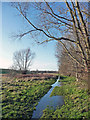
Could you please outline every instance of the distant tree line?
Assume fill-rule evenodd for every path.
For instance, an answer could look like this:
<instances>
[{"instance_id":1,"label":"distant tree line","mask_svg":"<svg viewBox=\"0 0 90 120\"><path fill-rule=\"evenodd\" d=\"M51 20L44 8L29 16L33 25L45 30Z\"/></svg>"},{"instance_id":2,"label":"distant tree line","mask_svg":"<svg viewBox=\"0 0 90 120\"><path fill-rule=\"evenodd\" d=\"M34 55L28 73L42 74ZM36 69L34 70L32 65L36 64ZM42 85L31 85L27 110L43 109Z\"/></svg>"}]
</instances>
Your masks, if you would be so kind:
<instances>
[{"instance_id":1,"label":"distant tree line","mask_svg":"<svg viewBox=\"0 0 90 120\"><path fill-rule=\"evenodd\" d=\"M30 73L43 73L41 74L46 73L58 73L58 71L50 71L44 70L46 71L41 71L37 70L39 71L35 70L34 71L30 71Z\"/></svg>"},{"instance_id":2,"label":"distant tree line","mask_svg":"<svg viewBox=\"0 0 90 120\"><path fill-rule=\"evenodd\" d=\"M0 69L2 75L3 74L10 74L12 72L22 74L22 71L20 70L8 69ZM41 71L37 70L39 71L35 70L30 70L32 71L28 70L27 69L27 74L31 74L40 73L44 74L42 73L58 73L58 71L47 71L45 70L46 71Z\"/></svg>"},{"instance_id":3,"label":"distant tree line","mask_svg":"<svg viewBox=\"0 0 90 120\"><path fill-rule=\"evenodd\" d=\"M88 76L86 69L82 66L76 62L71 59L71 58L63 48L61 49L60 45L58 42L56 49L56 55L58 62L58 66L59 74L64 75L71 76L75 76L77 80L77 81L86 80L88 79L85 79L89 77ZM77 47L72 44L68 43L66 44L68 44L68 48L69 50L72 54L74 56L78 59L79 59L80 63L82 64L83 63L82 58L80 54L80 51L76 48Z\"/></svg>"}]
</instances>

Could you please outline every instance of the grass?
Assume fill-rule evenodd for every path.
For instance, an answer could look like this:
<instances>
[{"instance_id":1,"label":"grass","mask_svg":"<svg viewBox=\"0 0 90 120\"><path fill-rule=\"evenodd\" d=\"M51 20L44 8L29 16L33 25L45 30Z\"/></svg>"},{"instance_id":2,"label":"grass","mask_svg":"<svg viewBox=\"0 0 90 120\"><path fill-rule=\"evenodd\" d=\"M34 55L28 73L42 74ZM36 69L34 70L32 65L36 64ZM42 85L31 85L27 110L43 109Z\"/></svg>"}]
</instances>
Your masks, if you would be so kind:
<instances>
[{"instance_id":1,"label":"grass","mask_svg":"<svg viewBox=\"0 0 90 120\"><path fill-rule=\"evenodd\" d=\"M0 95L2 95L2 118L7 118L11 119L13 118L22 119L20 118L30 119L32 116L33 110L37 109L35 108L38 103L38 102L42 96L44 96L48 91L51 87L51 83L52 84L56 81L55 79L43 80L30 80L29 78L25 80L26 79L19 79L13 78L15 79L6 78L2 78L2 91L0 91Z\"/></svg>"},{"instance_id":2,"label":"grass","mask_svg":"<svg viewBox=\"0 0 90 120\"><path fill-rule=\"evenodd\" d=\"M65 77L60 81L64 84L62 86L58 87L58 86L54 88L54 89L51 94L51 96L59 95L63 96L62 95L64 96L64 101L65 103L61 108L57 107L57 109L55 111L51 108L47 107L43 112L43 114L41 118L62 118L66 119L64 118L70 119L74 118L75 119L90 119L90 110L89 112L90 105L89 100L90 100L89 98L88 91L87 89L82 87L83 88L80 88L80 84L87 84L84 82L76 82L75 78L73 77Z\"/></svg>"}]
</instances>

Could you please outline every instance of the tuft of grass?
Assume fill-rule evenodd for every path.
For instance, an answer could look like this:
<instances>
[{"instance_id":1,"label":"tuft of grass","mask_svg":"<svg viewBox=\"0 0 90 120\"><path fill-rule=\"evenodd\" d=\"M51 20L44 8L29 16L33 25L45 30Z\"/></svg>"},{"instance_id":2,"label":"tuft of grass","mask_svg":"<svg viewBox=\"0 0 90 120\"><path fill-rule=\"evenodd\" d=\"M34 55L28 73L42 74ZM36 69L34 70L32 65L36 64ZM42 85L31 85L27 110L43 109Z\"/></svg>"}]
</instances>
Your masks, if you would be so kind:
<instances>
[{"instance_id":1,"label":"tuft of grass","mask_svg":"<svg viewBox=\"0 0 90 120\"><path fill-rule=\"evenodd\" d=\"M89 112L90 105L88 91L88 89L81 88L80 90L79 83L77 83L74 77L63 77L65 78L60 81L64 84L62 86L58 87L58 86L54 88L51 94L51 96L54 96L59 95L64 96L64 103L65 103L60 109L59 107L53 112L50 110L46 108L43 112L43 114L41 118L45 118L48 113L48 119L49 117L52 118L65 118L72 119L70 118L79 119L90 119L90 113L89 115L90 111Z\"/></svg>"},{"instance_id":2,"label":"tuft of grass","mask_svg":"<svg viewBox=\"0 0 90 120\"><path fill-rule=\"evenodd\" d=\"M35 108L38 103L38 102L42 96L44 96L48 91L51 87L51 83L52 84L56 81L55 79L43 80L37 80L27 81L29 80L25 81L24 79L19 80L14 78L14 80L12 80L8 78L8 81L7 78L3 78L5 79L2 79L2 90L1 92L3 93L2 100L2 116L3 120L5 118L12 119L10 118L14 119L12 118L23 119L21 118L30 119L32 116L33 110L37 109Z\"/></svg>"}]
</instances>

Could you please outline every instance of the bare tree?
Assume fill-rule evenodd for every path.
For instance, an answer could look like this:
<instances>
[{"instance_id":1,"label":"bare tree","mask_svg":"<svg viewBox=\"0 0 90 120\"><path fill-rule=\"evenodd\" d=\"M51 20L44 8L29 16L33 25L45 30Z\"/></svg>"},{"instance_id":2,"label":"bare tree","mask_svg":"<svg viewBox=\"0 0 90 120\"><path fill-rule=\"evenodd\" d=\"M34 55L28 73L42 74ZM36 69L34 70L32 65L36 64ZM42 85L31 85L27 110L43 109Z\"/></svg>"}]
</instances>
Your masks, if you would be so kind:
<instances>
[{"instance_id":1,"label":"bare tree","mask_svg":"<svg viewBox=\"0 0 90 120\"><path fill-rule=\"evenodd\" d=\"M26 48L28 49L19 50L21 51L16 51L13 55L13 63L12 67L13 69L22 71L23 74L26 74L27 70L29 70L32 63L32 61L35 55L35 53L32 53L30 49L31 48Z\"/></svg>"},{"instance_id":2,"label":"bare tree","mask_svg":"<svg viewBox=\"0 0 90 120\"><path fill-rule=\"evenodd\" d=\"M63 75L75 76L78 82L78 79L80 82L81 78L77 78L81 75L79 75L82 69L83 69L85 68L80 66L80 64L78 67L78 62L77 64L74 60L73 62L73 58L72 60L69 55L67 53L63 48L60 50L61 46L60 48L60 43L58 43L56 47L56 57L58 61L59 73ZM82 60L80 61L81 56L79 55L79 51L77 50L73 44L69 43L67 44L69 44L68 47L69 51L73 54L71 55L75 56L82 64Z\"/></svg>"},{"instance_id":3,"label":"bare tree","mask_svg":"<svg viewBox=\"0 0 90 120\"><path fill-rule=\"evenodd\" d=\"M42 41L41 43L48 42L54 40L59 42L60 43L71 58L80 65L84 67L86 72L89 74L90 64L90 44L89 37L88 22L88 18L90 15L88 12L88 3L79 3L78 0L74 0L76 1L74 2L71 0L71 2L67 2L67 0L65 0L64 5L63 5L60 3L55 2L53 3L44 2L36 3L28 3L28 5L24 3L16 3L12 5L16 8L20 15L22 15L29 25L33 27L33 29L31 29L25 32L18 35L16 36L21 38L26 35L36 31L39 32L47 37L47 40ZM38 23L38 25L32 21L31 20L29 13L31 14L29 10L29 5L30 5L33 4L34 8L36 8L37 11L40 11L40 16L37 17L38 20L41 18L40 25L38 21ZM78 49L81 55L82 62L75 56L71 53L65 43L67 41L73 43ZM72 38L67 37L66 35L70 33L71 35L72 33ZM88 84L90 85L90 83L88 80ZM62 37L61 35L62 33Z\"/></svg>"}]
</instances>

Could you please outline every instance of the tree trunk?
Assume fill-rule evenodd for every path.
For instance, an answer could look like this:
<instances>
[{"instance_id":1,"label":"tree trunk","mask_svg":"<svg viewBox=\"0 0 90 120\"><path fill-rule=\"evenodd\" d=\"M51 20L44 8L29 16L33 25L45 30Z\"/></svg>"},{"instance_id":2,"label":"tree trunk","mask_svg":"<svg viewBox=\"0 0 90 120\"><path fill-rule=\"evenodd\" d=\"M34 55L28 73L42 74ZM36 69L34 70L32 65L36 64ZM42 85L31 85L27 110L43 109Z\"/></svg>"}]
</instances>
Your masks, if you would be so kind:
<instances>
[{"instance_id":1,"label":"tree trunk","mask_svg":"<svg viewBox=\"0 0 90 120\"><path fill-rule=\"evenodd\" d=\"M76 63L76 81L79 81L78 76L78 63Z\"/></svg>"}]
</instances>

